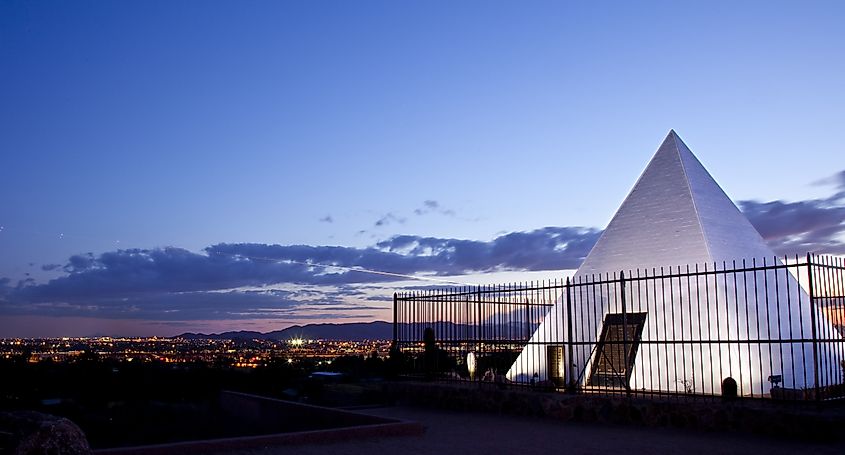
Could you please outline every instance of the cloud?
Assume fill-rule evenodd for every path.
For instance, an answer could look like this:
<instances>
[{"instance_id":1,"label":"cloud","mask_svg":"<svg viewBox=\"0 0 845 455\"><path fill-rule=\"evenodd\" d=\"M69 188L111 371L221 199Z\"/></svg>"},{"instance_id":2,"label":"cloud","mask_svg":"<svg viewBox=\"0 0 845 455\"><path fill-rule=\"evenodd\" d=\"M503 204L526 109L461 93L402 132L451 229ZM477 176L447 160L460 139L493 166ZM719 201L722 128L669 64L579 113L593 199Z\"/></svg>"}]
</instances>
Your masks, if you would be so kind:
<instances>
[{"instance_id":1,"label":"cloud","mask_svg":"<svg viewBox=\"0 0 845 455\"><path fill-rule=\"evenodd\" d=\"M150 321L222 320L245 319L310 319L318 317L360 317L363 311L369 313L383 308L371 305L351 303L342 300L322 299L311 301L301 301L284 291L244 291L233 290L224 292L160 293L149 295L119 298L115 297L92 298L85 301L55 301L39 303L4 304L3 313L7 315L20 315L35 314L49 316L81 316L111 319L136 319Z\"/></svg>"},{"instance_id":2,"label":"cloud","mask_svg":"<svg viewBox=\"0 0 845 455\"><path fill-rule=\"evenodd\" d=\"M456 213L454 210L445 208L436 200L425 200L420 207L413 210L413 213L417 216L421 216L429 214L438 214L450 217L456 217ZM373 223L374 227L382 227L395 224L405 224L408 220L401 212L391 211L382 216ZM468 221L477 221L477 219L467 220ZM359 234L367 232L362 230Z\"/></svg>"},{"instance_id":3,"label":"cloud","mask_svg":"<svg viewBox=\"0 0 845 455\"><path fill-rule=\"evenodd\" d=\"M257 308L272 308L289 311L301 303L272 292L250 292L229 291L223 292L152 293L122 297L118 295L98 296L82 299L78 298L56 299L41 299L33 301L14 301L3 305L3 313L12 315L27 314L35 314L53 316L81 316L114 319L172 320L233 319L249 318L248 314L255 312Z\"/></svg>"},{"instance_id":4,"label":"cloud","mask_svg":"<svg viewBox=\"0 0 845 455\"><path fill-rule=\"evenodd\" d=\"M751 200L738 202L739 207L776 253L790 255L814 252L833 254L845 254L845 245L843 237L845 233L845 170L815 184L832 185L837 192L827 198L791 202L779 200L764 202Z\"/></svg>"},{"instance_id":5,"label":"cloud","mask_svg":"<svg viewBox=\"0 0 845 455\"><path fill-rule=\"evenodd\" d=\"M307 284L334 284L376 282L390 278L357 272L332 270L330 266L353 267L394 272L400 274L429 273L448 275L499 270L551 270L576 267L582 261L600 233L597 229L577 227L548 227L532 231L506 234L489 242L404 235L395 236L367 248L330 246L243 244L218 244L205 249L209 257L235 258L260 265L262 260L274 266L300 267L296 274L290 273L284 277L286 281Z\"/></svg>"},{"instance_id":6,"label":"cloud","mask_svg":"<svg viewBox=\"0 0 845 455\"><path fill-rule=\"evenodd\" d=\"M380 227L389 225L395 223L404 224L407 220L407 219L396 214L391 212L383 216L374 223L374 227Z\"/></svg>"},{"instance_id":7,"label":"cloud","mask_svg":"<svg viewBox=\"0 0 845 455\"><path fill-rule=\"evenodd\" d=\"M393 302L393 296L381 295L376 295L372 296L369 296L364 298L364 300L376 302Z\"/></svg>"},{"instance_id":8,"label":"cloud","mask_svg":"<svg viewBox=\"0 0 845 455\"><path fill-rule=\"evenodd\" d=\"M41 266L41 270L46 271L53 271L62 268L62 264L45 264Z\"/></svg>"},{"instance_id":9,"label":"cloud","mask_svg":"<svg viewBox=\"0 0 845 455\"><path fill-rule=\"evenodd\" d=\"M845 244L841 240L845 227L845 205L834 206L819 200L796 202L772 201L763 203L754 201L740 201L741 209L776 253L789 255L810 252L837 254L845 254Z\"/></svg>"},{"instance_id":10,"label":"cloud","mask_svg":"<svg viewBox=\"0 0 845 455\"><path fill-rule=\"evenodd\" d=\"M845 191L845 169L833 175L823 179L817 181L813 183L813 185L820 186L833 186L839 190Z\"/></svg>"},{"instance_id":11,"label":"cloud","mask_svg":"<svg viewBox=\"0 0 845 455\"><path fill-rule=\"evenodd\" d=\"M41 284L30 278L16 282L0 277L0 314L28 315L91 316L109 318L132 318L161 321L335 317L362 317L384 308L373 305L390 300L371 287L387 286L403 277L366 272L359 269L409 275L447 276L498 271L536 271L574 269L580 265L602 232L590 227L546 227L530 231L504 233L488 241L405 235L398 235L366 247L225 243L211 245L199 252L173 247L149 249L122 249L95 255L91 253L73 255L62 265L46 264L42 270L62 271L62 275ZM845 254L845 171L825 180L825 185L832 185L835 193L827 198L798 201L739 201L739 206L778 254L814 252ZM426 201L423 207L433 211L443 209L436 201ZM385 217L393 222L400 218L390 214Z\"/></svg>"},{"instance_id":12,"label":"cloud","mask_svg":"<svg viewBox=\"0 0 845 455\"><path fill-rule=\"evenodd\" d=\"M333 223L333 218L330 214L318 219L319 222L329 223Z\"/></svg>"},{"instance_id":13,"label":"cloud","mask_svg":"<svg viewBox=\"0 0 845 455\"><path fill-rule=\"evenodd\" d=\"M430 213L438 213L442 215L453 217L456 215L455 211L450 209L446 209L441 206L436 200L425 200L422 207L415 209L414 213L419 216L424 215Z\"/></svg>"},{"instance_id":14,"label":"cloud","mask_svg":"<svg viewBox=\"0 0 845 455\"><path fill-rule=\"evenodd\" d=\"M423 202L423 207L415 209L414 212L417 215L423 215L433 210L435 210L439 207L439 203L434 200L427 200Z\"/></svg>"},{"instance_id":15,"label":"cloud","mask_svg":"<svg viewBox=\"0 0 845 455\"><path fill-rule=\"evenodd\" d=\"M397 236L366 248L299 245L274 245L251 243L211 245L199 253L173 247L150 249L124 249L96 255L89 253L71 256L62 268L65 274L40 285L31 280L12 286L7 278L0 282L0 314L27 314L76 315L167 320L279 317L312 314L315 308L343 307L370 310L376 308L363 303L381 301L353 287L358 285L396 281L404 278L349 269L356 268L410 275L421 273L447 275L500 270L550 270L577 267L600 233L597 229L549 227L528 232L510 233L487 242L415 236Z\"/></svg>"},{"instance_id":16,"label":"cloud","mask_svg":"<svg viewBox=\"0 0 845 455\"><path fill-rule=\"evenodd\" d=\"M527 232L516 232L503 235L489 242L454 239L446 239L408 235L400 235L378 243L376 247L383 251L396 254L406 258L413 258L414 263L425 269L420 271L432 271L446 275L504 270L555 270L573 268L578 266L592 247L600 234L598 229L578 227L547 227Z\"/></svg>"},{"instance_id":17,"label":"cloud","mask_svg":"<svg viewBox=\"0 0 845 455\"><path fill-rule=\"evenodd\" d=\"M11 293L14 289L10 286L11 280L8 278L0 278L0 304L4 301L7 295Z\"/></svg>"}]
</instances>

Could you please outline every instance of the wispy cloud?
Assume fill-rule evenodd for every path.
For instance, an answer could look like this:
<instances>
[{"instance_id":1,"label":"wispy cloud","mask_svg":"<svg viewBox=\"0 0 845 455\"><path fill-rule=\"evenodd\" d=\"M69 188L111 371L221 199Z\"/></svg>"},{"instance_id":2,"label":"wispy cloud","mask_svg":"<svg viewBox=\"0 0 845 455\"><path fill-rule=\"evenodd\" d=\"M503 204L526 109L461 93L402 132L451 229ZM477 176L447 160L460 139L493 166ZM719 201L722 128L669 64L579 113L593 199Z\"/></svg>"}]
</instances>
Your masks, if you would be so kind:
<instances>
[{"instance_id":1,"label":"wispy cloud","mask_svg":"<svg viewBox=\"0 0 845 455\"><path fill-rule=\"evenodd\" d=\"M419 216L424 215L431 213L437 213L446 216L453 217L457 215L454 210L443 208L438 201L434 200L427 200L423 202L423 206L418 208L414 210L414 213Z\"/></svg>"},{"instance_id":2,"label":"wispy cloud","mask_svg":"<svg viewBox=\"0 0 845 455\"><path fill-rule=\"evenodd\" d=\"M389 225L397 223L404 224L407 220L407 219L392 212L391 212L384 215L377 220L374 224L375 227L380 227Z\"/></svg>"}]
</instances>

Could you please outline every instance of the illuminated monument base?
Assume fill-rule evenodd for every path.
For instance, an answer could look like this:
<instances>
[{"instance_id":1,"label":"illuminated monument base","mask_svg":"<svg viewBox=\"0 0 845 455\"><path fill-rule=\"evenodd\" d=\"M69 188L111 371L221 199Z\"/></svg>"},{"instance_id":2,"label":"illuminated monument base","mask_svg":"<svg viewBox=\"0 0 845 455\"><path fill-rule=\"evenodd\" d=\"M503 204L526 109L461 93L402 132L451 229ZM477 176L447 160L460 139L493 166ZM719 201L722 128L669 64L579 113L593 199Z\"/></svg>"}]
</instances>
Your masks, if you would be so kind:
<instances>
[{"instance_id":1,"label":"illuminated monument base","mask_svg":"<svg viewBox=\"0 0 845 455\"><path fill-rule=\"evenodd\" d=\"M630 389L706 393L719 393L721 379L730 376L737 380L741 395L768 393L770 376L782 376L783 386L797 389L826 385L824 378L815 385L812 343L794 343L784 346L753 341L778 337L773 328L784 338L810 338L813 318L822 332L836 333L820 310L811 316L808 297L795 278L783 269L745 273L726 280L700 279L692 289L681 280L653 280L641 288L631 282L626 290L630 317L641 320L629 321L629 336L639 338L638 350L630 356ZM575 275L573 282L593 281L624 270L660 274L660 267L685 268L727 262L767 258L771 266L774 253L674 131L670 132ZM549 380L549 357L561 365L550 365L556 370L565 370L576 385L606 385L598 375L603 367L595 354L596 342L614 334L613 318L618 318L619 284L610 283L591 287L590 310L596 317L572 317L580 335L572 348L570 365L563 365L570 353L552 343L567 342L567 306L563 296L550 310L506 375L511 381ZM844 357L839 351L819 362L837 362ZM742 340L746 342L711 344L710 340ZM822 364L818 368L828 372L832 365ZM672 343L648 343L668 340Z\"/></svg>"}]
</instances>

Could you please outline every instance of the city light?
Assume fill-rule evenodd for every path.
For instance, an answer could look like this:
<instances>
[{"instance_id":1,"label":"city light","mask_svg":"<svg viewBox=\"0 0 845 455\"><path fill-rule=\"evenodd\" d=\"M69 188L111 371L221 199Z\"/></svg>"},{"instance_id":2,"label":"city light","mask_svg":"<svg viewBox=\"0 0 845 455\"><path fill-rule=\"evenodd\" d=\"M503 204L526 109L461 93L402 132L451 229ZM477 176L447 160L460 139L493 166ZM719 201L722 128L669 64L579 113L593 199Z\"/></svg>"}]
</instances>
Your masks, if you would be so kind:
<instances>
[{"instance_id":1,"label":"city light","mask_svg":"<svg viewBox=\"0 0 845 455\"><path fill-rule=\"evenodd\" d=\"M295 359L310 359L330 365L333 359L343 356L367 356L376 351L380 357L387 357L391 341L385 340L341 341L335 340L307 340L299 338L283 343L273 340L186 339L178 338L105 338L0 339L0 358L13 358L23 356L28 363L38 363L43 361L62 362L75 362L93 354L97 359L136 363L157 362L172 364L217 364L228 365L238 368L255 368L269 364L275 358L292 365Z\"/></svg>"}]
</instances>

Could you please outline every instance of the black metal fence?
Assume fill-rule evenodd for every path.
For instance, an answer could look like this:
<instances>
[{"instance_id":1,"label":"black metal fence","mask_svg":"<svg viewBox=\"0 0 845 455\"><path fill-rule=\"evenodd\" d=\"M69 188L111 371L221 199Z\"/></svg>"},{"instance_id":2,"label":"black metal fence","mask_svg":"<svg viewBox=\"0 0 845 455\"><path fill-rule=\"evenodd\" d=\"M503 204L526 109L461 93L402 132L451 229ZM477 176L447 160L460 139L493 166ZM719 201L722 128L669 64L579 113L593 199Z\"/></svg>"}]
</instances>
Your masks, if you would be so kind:
<instances>
[{"instance_id":1,"label":"black metal fence","mask_svg":"<svg viewBox=\"0 0 845 455\"><path fill-rule=\"evenodd\" d=\"M804 258L767 259L715 264L628 271L520 284L449 288L397 293L394 297L394 340L406 362L406 373L444 380L490 382L503 386L520 386L572 392L618 394L656 394L688 397L729 393L734 386L737 396L791 400L831 400L845 397L843 374L845 360L845 261L839 258L808 255Z\"/></svg>"}]
</instances>

